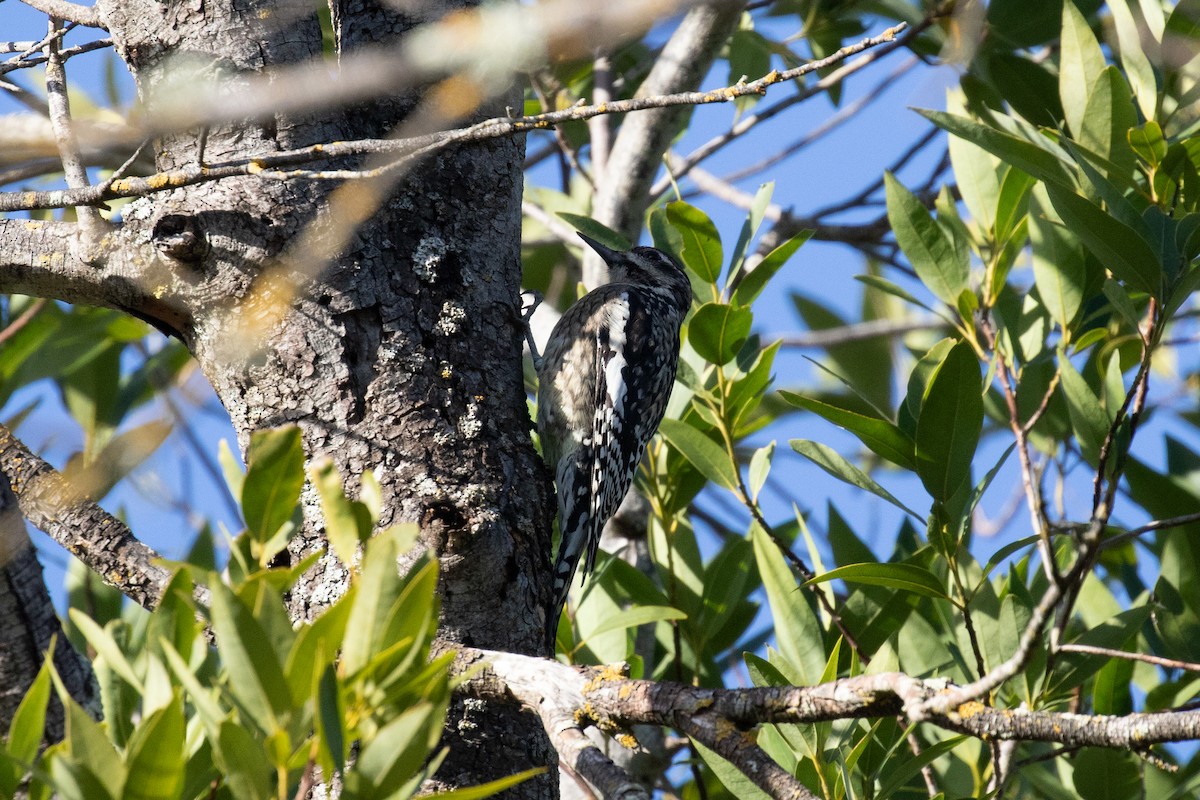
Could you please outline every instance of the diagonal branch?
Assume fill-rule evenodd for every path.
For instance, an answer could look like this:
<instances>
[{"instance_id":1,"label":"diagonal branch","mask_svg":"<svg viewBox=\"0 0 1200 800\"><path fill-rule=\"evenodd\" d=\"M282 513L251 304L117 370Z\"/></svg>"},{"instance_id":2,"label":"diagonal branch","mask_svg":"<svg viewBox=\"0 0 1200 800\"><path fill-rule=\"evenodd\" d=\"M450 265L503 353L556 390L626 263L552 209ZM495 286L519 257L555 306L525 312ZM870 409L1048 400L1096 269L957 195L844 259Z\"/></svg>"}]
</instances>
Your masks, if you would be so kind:
<instances>
[{"instance_id":1,"label":"diagonal branch","mask_svg":"<svg viewBox=\"0 0 1200 800\"><path fill-rule=\"evenodd\" d=\"M171 576L169 571L155 563L160 557L154 550L136 539L127 526L88 498L82 496L49 464L32 452L5 427L0 425L0 470L8 477L22 513L29 521L82 561L108 584L148 609L154 608L159 602Z\"/></svg>"}]
</instances>

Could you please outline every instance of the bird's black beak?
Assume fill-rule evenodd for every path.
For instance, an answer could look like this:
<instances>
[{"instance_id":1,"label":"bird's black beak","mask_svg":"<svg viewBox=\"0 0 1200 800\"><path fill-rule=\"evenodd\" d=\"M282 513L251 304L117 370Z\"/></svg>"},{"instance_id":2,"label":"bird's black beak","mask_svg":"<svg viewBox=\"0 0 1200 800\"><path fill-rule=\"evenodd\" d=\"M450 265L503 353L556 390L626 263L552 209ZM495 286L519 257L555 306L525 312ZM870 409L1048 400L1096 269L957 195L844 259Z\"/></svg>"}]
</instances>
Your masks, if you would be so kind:
<instances>
[{"instance_id":1,"label":"bird's black beak","mask_svg":"<svg viewBox=\"0 0 1200 800\"><path fill-rule=\"evenodd\" d=\"M612 249L604 245L598 241L580 232L577 234L594 250L600 255L606 263L611 264L619 257L620 252Z\"/></svg>"}]
</instances>

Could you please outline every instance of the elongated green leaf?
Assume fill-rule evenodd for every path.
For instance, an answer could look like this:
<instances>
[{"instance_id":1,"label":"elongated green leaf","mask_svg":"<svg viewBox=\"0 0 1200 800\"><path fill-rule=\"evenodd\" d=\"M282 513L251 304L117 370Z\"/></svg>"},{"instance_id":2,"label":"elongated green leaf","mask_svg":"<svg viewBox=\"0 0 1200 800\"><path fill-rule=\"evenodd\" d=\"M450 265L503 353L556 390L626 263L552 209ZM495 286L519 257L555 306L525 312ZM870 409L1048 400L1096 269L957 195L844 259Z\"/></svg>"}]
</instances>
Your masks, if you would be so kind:
<instances>
[{"instance_id":1,"label":"elongated green leaf","mask_svg":"<svg viewBox=\"0 0 1200 800\"><path fill-rule=\"evenodd\" d=\"M431 749L430 732L436 725L440 729L440 719L435 719L435 707L427 701L421 701L381 728L373 739L363 748L356 765L356 771L363 775L379 792L378 796L387 797L384 789L401 785L417 773Z\"/></svg>"},{"instance_id":2,"label":"elongated green leaf","mask_svg":"<svg viewBox=\"0 0 1200 800\"><path fill-rule=\"evenodd\" d=\"M822 629L819 620L804 593L798 590L797 582L775 543L757 524L752 524L751 536L755 558L775 623L776 638L782 655L806 685L814 685L819 682L824 669L825 660Z\"/></svg>"},{"instance_id":3,"label":"elongated green leaf","mask_svg":"<svg viewBox=\"0 0 1200 800\"><path fill-rule=\"evenodd\" d=\"M96 652L108 665L116 673L139 693L144 693L145 687L120 648L109 633L79 609L73 608L68 610L68 615L72 622Z\"/></svg>"},{"instance_id":4,"label":"elongated green leaf","mask_svg":"<svg viewBox=\"0 0 1200 800\"><path fill-rule=\"evenodd\" d=\"M590 217L566 212L557 212L558 216L571 225L577 230L594 239L606 246L616 250L627 250L632 247L632 243L622 235L594 219ZM583 245L582 239L578 242Z\"/></svg>"},{"instance_id":5,"label":"elongated green leaf","mask_svg":"<svg viewBox=\"0 0 1200 800\"><path fill-rule=\"evenodd\" d=\"M127 760L129 770L124 789L123 800L172 800L178 796L183 784L186 760L180 756L184 753L185 723L182 703L177 692L169 704L155 712L136 729L128 747Z\"/></svg>"},{"instance_id":6,"label":"elongated green leaf","mask_svg":"<svg viewBox=\"0 0 1200 800\"><path fill-rule=\"evenodd\" d=\"M50 672L51 658L47 656L12 718L6 743L8 755L27 765L32 763L37 754L45 729L46 710L50 695Z\"/></svg>"},{"instance_id":7,"label":"elongated green leaf","mask_svg":"<svg viewBox=\"0 0 1200 800\"><path fill-rule=\"evenodd\" d=\"M719 303L706 303L695 312L688 325L688 339L699 355L713 364L724 365L735 358L749 335L753 319L750 309Z\"/></svg>"},{"instance_id":8,"label":"elongated green leaf","mask_svg":"<svg viewBox=\"0 0 1200 800\"><path fill-rule=\"evenodd\" d=\"M787 391L781 391L780 395L788 402L817 414L834 424L853 433L872 451L900 466L910 470L915 468L915 445L912 439L897 426L886 420L871 417Z\"/></svg>"},{"instance_id":9,"label":"elongated green leaf","mask_svg":"<svg viewBox=\"0 0 1200 800\"><path fill-rule=\"evenodd\" d=\"M66 699L66 741L71 755L78 764L97 778L111 796L117 797L126 776L126 766L99 723L94 720L74 700Z\"/></svg>"},{"instance_id":10,"label":"elongated green leaf","mask_svg":"<svg viewBox=\"0 0 1200 800\"><path fill-rule=\"evenodd\" d=\"M896 771L890 774L888 782L879 790L878 800L885 800L893 796L905 783L938 758L952 751L968 739L966 735L958 735L937 743L923 747L919 753L903 763Z\"/></svg>"},{"instance_id":11,"label":"elongated green leaf","mask_svg":"<svg viewBox=\"0 0 1200 800\"><path fill-rule=\"evenodd\" d=\"M788 261L797 250L812 237L813 231L805 230L796 234L770 252L757 266L740 280L734 290L731 300L734 305L749 306L758 297L771 279Z\"/></svg>"},{"instance_id":12,"label":"elongated green leaf","mask_svg":"<svg viewBox=\"0 0 1200 800\"><path fill-rule=\"evenodd\" d=\"M589 636L593 637L616 630L622 630L660 621L687 619L687 614L677 609L666 606L635 606L608 617L597 627L589 632Z\"/></svg>"},{"instance_id":13,"label":"elongated green leaf","mask_svg":"<svg viewBox=\"0 0 1200 800\"><path fill-rule=\"evenodd\" d=\"M760 788L740 770L732 764L697 740L692 738L692 743L704 764L717 776L723 786L727 789L731 796L740 800L772 800L771 796Z\"/></svg>"},{"instance_id":14,"label":"elongated green leaf","mask_svg":"<svg viewBox=\"0 0 1200 800\"><path fill-rule=\"evenodd\" d=\"M1154 70L1142 44L1138 24L1131 11L1130 3L1137 0L1112 0L1107 6L1112 16L1118 39L1121 63L1130 81L1132 90L1144 118L1153 121L1156 115L1157 103L1157 86Z\"/></svg>"},{"instance_id":15,"label":"elongated green leaf","mask_svg":"<svg viewBox=\"0 0 1200 800\"><path fill-rule=\"evenodd\" d=\"M808 583L813 584L839 580L847 582L879 586L910 592L938 599L950 599L939 580L925 568L913 564L897 563L860 563L843 566L814 577Z\"/></svg>"},{"instance_id":16,"label":"elongated green leaf","mask_svg":"<svg viewBox=\"0 0 1200 800\"><path fill-rule=\"evenodd\" d=\"M273 796L271 788L273 769L266 756L262 742L256 739L247 728L232 721L221 722L213 751L214 759L221 773L223 782L227 784L233 797L243 800L270 800Z\"/></svg>"},{"instance_id":17,"label":"elongated green leaf","mask_svg":"<svg viewBox=\"0 0 1200 800\"><path fill-rule=\"evenodd\" d=\"M678 231L682 238L682 250L680 255L684 262L697 276L710 283L715 283L720 274L723 263L723 255L719 233L709 217L698 209L683 201L675 201L667 205L667 219Z\"/></svg>"},{"instance_id":18,"label":"elongated green leaf","mask_svg":"<svg viewBox=\"0 0 1200 800\"><path fill-rule=\"evenodd\" d=\"M251 717L246 722L257 723L265 733L272 731L278 714L286 710L290 704L289 692L278 656L272 647L270 638L259 622L237 596L215 576L209 583L212 599L212 627L216 636L222 660L230 675L229 688Z\"/></svg>"},{"instance_id":19,"label":"elongated green leaf","mask_svg":"<svg viewBox=\"0 0 1200 800\"><path fill-rule=\"evenodd\" d=\"M1074 193L1055 186L1047 185L1047 192L1052 204L1064 222L1113 275L1131 287L1157 297L1162 295L1162 270L1159 258L1150 245L1141 235L1088 200Z\"/></svg>"},{"instance_id":20,"label":"elongated green leaf","mask_svg":"<svg viewBox=\"0 0 1200 800\"><path fill-rule=\"evenodd\" d=\"M971 465L981 432L984 414L979 363L969 343L961 342L952 348L935 373L926 390L914 438L917 472L923 484L936 501L947 502L970 477Z\"/></svg>"},{"instance_id":21,"label":"elongated green leaf","mask_svg":"<svg viewBox=\"0 0 1200 800\"><path fill-rule=\"evenodd\" d=\"M766 445L757 449L751 457L748 474L749 490L753 499L757 499L758 495L762 488L769 473L772 460L777 443L773 440Z\"/></svg>"},{"instance_id":22,"label":"elongated green leaf","mask_svg":"<svg viewBox=\"0 0 1200 800\"><path fill-rule=\"evenodd\" d=\"M961 257L945 233L919 199L889 173L885 173L885 181L888 218L897 241L924 284L941 300L951 306L955 305L959 295L966 286L969 275L969 262Z\"/></svg>"},{"instance_id":23,"label":"elongated green leaf","mask_svg":"<svg viewBox=\"0 0 1200 800\"><path fill-rule=\"evenodd\" d=\"M330 459L325 459L310 468L309 475L319 493L327 538L334 553L343 564L353 565L359 543L369 538L373 526L372 515L365 504L346 497L341 477Z\"/></svg>"},{"instance_id":24,"label":"elongated green leaf","mask_svg":"<svg viewBox=\"0 0 1200 800\"><path fill-rule=\"evenodd\" d=\"M1107 64L1098 43L1087 21L1072 0L1064 0L1062 14L1062 29L1059 73L1060 77L1059 92L1067 124L1071 132L1078 138L1083 129L1088 92Z\"/></svg>"},{"instance_id":25,"label":"elongated green leaf","mask_svg":"<svg viewBox=\"0 0 1200 800\"><path fill-rule=\"evenodd\" d=\"M1062 387L1075 436L1085 460L1093 466L1097 465L1102 444L1108 433L1111 421L1099 398L1065 355L1059 355L1059 362Z\"/></svg>"},{"instance_id":26,"label":"elongated green leaf","mask_svg":"<svg viewBox=\"0 0 1200 800\"><path fill-rule=\"evenodd\" d=\"M249 466L242 487L242 507L248 530L255 541L262 543L273 537L295 512L304 480L304 453L299 427L290 426L273 430L255 432L252 436L248 454Z\"/></svg>"},{"instance_id":27,"label":"elongated green leaf","mask_svg":"<svg viewBox=\"0 0 1200 800\"><path fill-rule=\"evenodd\" d=\"M345 769L346 749L345 712L341 702L335 666L330 663L319 673L315 694L316 706L315 725L324 759L328 759L329 766L340 772Z\"/></svg>"},{"instance_id":28,"label":"elongated green leaf","mask_svg":"<svg viewBox=\"0 0 1200 800\"><path fill-rule=\"evenodd\" d=\"M774 181L760 185L750 205L749 211L740 231L731 256L728 280L732 282L739 278L745 260L749 245L761 225L774 190Z\"/></svg>"},{"instance_id":29,"label":"elongated green leaf","mask_svg":"<svg viewBox=\"0 0 1200 800\"><path fill-rule=\"evenodd\" d=\"M1082 304L1087 276L1083 247L1076 236L1058 221L1044 192L1039 190L1035 194L1034 212L1030 217L1029 231L1032 247L1034 277L1043 303L1063 331L1068 331Z\"/></svg>"},{"instance_id":30,"label":"elongated green leaf","mask_svg":"<svg viewBox=\"0 0 1200 800\"><path fill-rule=\"evenodd\" d=\"M838 479L869 492L885 500L920 521L924 521L923 517L907 507L865 473L860 470L831 448L823 444L809 440L793 439L788 442L795 451Z\"/></svg>"},{"instance_id":31,"label":"elongated green leaf","mask_svg":"<svg viewBox=\"0 0 1200 800\"><path fill-rule=\"evenodd\" d=\"M1064 153L1060 155L1044 137L1033 133L1027 138L977 122L966 117L925 109L916 109L919 113L941 129L972 142L1006 162L1044 181L1072 189L1076 182L1073 177L1073 164Z\"/></svg>"},{"instance_id":32,"label":"elongated green leaf","mask_svg":"<svg viewBox=\"0 0 1200 800\"><path fill-rule=\"evenodd\" d=\"M707 479L727 489L734 489L737 484L736 468L725 450L702 433L681 420L664 419L660 425L659 432L668 443L677 450Z\"/></svg>"},{"instance_id":33,"label":"elongated green leaf","mask_svg":"<svg viewBox=\"0 0 1200 800\"><path fill-rule=\"evenodd\" d=\"M1133 153L1128 143L1127 132L1137 124L1137 113L1131 99L1129 86L1117 68L1110 65L1101 72L1088 94L1082 129L1077 138L1081 147L1093 152L1114 165L1114 170L1106 170L1115 181L1128 173L1133 167Z\"/></svg>"},{"instance_id":34,"label":"elongated green leaf","mask_svg":"<svg viewBox=\"0 0 1200 800\"><path fill-rule=\"evenodd\" d=\"M948 153L962 198L971 216L987 230L995 229L995 214L1000 190L999 163L994 156L962 137L950 136L948 143ZM965 97L960 89L947 90L946 111L956 114L965 114Z\"/></svg>"},{"instance_id":35,"label":"elongated green leaf","mask_svg":"<svg viewBox=\"0 0 1200 800\"><path fill-rule=\"evenodd\" d=\"M437 792L438 800L478 800L494 795L546 772L546 767L537 767L479 785L457 789L446 792Z\"/></svg>"}]
</instances>

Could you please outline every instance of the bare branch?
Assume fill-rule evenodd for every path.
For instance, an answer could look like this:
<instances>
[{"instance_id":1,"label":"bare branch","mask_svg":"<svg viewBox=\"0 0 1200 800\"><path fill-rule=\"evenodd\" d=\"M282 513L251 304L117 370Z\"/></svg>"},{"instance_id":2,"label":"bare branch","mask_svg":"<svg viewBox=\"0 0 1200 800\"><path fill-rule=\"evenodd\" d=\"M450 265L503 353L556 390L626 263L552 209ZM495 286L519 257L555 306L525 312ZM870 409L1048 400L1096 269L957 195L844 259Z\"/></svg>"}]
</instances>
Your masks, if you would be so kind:
<instances>
[{"instance_id":1,"label":"bare branch","mask_svg":"<svg viewBox=\"0 0 1200 800\"><path fill-rule=\"evenodd\" d=\"M88 186L89 182L72 123L67 88L65 69L59 51L60 39L54 35L59 26L59 21L52 16L49 22L50 34L45 51L47 59L45 73L49 115L68 187L72 189L80 189ZM102 233L103 221L94 207L81 206L76 209L82 241L89 261Z\"/></svg>"},{"instance_id":2,"label":"bare branch","mask_svg":"<svg viewBox=\"0 0 1200 800\"><path fill-rule=\"evenodd\" d=\"M1071 652L1137 661L1151 664L1169 669L1178 669L1193 672L1200 672L1200 664L1146 654L1080 644L1073 644L1067 643L1059 647L1060 652Z\"/></svg>"},{"instance_id":3,"label":"bare branch","mask_svg":"<svg viewBox=\"0 0 1200 800\"><path fill-rule=\"evenodd\" d=\"M79 493L51 466L31 451L4 426L0 426L0 470L7 475L24 517L82 561L106 582L146 608L155 608L170 578L170 572L154 562L160 559L159 554L135 538L125 524Z\"/></svg>"},{"instance_id":4,"label":"bare branch","mask_svg":"<svg viewBox=\"0 0 1200 800\"><path fill-rule=\"evenodd\" d=\"M93 6L86 6L64 0L21 0L27 5L50 16L69 21L84 26L109 30L101 19L98 9Z\"/></svg>"},{"instance_id":5,"label":"bare branch","mask_svg":"<svg viewBox=\"0 0 1200 800\"><path fill-rule=\"evenodd\" d=\"M899 336L914 332L933 332L944 331L950 326L944 321L932 319L900 320L879 319L850 324L841 327L768 337L768 341L779 340L784 347L799 348L827 348L839 345L877 338Z\"/></svg>"},{"instance_id":6,"label":"bare branch","mask_svg":"<svg viewBox=\"0 0 1200 800\"><path fill-rule=\"evenodd\" d=\"M611 733L636 724L661 725L688 731L693 719L722 720L730 727L746 728L762 723L809 723L843 719L901 716L912 722L924 722L986 740L1041 741L1063 744L1140 750L1151 744L1200 739L1200 710L1124 715L1095 715L993 708L970 700L951 705L941 712L929 714L939 698L957 697L959 688L941 679L916 679L902 673L884 673L846 678L813 686L785 686L742 689L710 689L663 681L627 680L619 667L579 668L528 656L464 649L459 652L473 664L486 663L487 669L468 683L469 691L485 694L506 693L509 682L516 682L518 699L554 697L554 703L573 720L584 719Z\"/></svg>"},{"instance_id":7,"label":"bare branch","mask_svg":"<svg viewBox=\"0 0 1200 800\"><path fill-rule=\"evenodd\" d=\"M692 168L749 131L758 124L776 116L794 105L820 94L897 49L905 46L931 24L932 16L910 28L903 22L889 29L874 41L871 52L831 72L810 86L766 108L740 118L728 131L709 140L684 158L681 170L657 182L650 191L651 198L656 198L669 189L671 176L677 180L687 174ZM823 64L822 68L838 63L869 48L853 45L841 49L823 61L835 59L828 64ZM812 71L803 66L779 74L789 76L788 81Z\"/></svg>"},{"instance_id":8,"label":"bare branch","mask_svg":"<svg viewBox=\"0 0 1200 800\"><path fill-rule=\"evenodd\" d=\"M488 119L468 127L396 139L374 139L321 144L303 148L259 154L214 164L196 165L148 176L111 179L103 184L79 190L0 193L0 212L97 204L112 199L141 196L232 177L252 175L266 176L279 168L370 153L396 153L400 158L373 170L342 170L324 173L306 173L306 177L340 179L376 177L409 166L412 160L452 144L490 139L549 128L562 122L587 120L597 116L679 106L729 102L741 96L765 93L771 86L828 66L862 51L892 40L906 26L902 23L878 35L850 45L821 60L810 62L783 73L774 71L755 81L703 92L688 92L620 101L599 105L579 105L569 109L524 117ZM842 241L858 236L876 241L875 226L822 226L829 237ZM143 139L144 132L128 131L125 143L130 149Z\"/></svg>"}]
</instances>

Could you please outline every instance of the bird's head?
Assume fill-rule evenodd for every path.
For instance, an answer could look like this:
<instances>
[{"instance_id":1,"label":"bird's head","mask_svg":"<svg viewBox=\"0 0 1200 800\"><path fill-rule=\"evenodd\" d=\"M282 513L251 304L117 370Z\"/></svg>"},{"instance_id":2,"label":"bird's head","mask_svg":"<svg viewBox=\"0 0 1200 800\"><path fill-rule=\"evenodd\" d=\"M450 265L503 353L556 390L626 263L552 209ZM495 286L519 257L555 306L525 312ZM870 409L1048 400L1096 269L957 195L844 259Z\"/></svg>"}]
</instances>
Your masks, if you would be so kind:
<instances>
[{"instance_id":1,"label":"bird's head","mask_svg":"<svg viewBox=\"0 0 1200 800\"><path fill-rule=\"evenodd\" d=\"M608 266L610 283L624 283L664 290L670 293L682 313L686 313L691 303L691 284L684 270L671 255L653 247L641 246L625 251L615 250L580 232L580 237L599 254Z\"/></svg>"}]
</instances>

